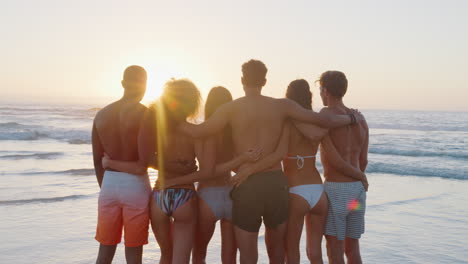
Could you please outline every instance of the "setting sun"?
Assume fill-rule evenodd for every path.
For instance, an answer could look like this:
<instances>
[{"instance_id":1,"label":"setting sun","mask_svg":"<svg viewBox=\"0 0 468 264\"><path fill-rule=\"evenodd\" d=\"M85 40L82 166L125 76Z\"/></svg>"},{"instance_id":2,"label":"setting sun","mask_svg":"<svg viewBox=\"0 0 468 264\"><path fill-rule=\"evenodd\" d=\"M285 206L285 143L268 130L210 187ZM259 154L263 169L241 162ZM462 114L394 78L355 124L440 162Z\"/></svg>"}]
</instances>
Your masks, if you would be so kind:
<instances>
[{"instance_id":1,"label":"setting sun","mask_svg":"<svg viewBox=\"0 0 468 264\"><path fill-rule=\"evenodd\" d=\"M200 86L197 87L203 92L207 89L204 89L204 84L199 81L200 78L197 78L196 74L191 73L191 74L184 70L178 68L177 66L169 62L165 64L161 63L157 64L159 65L143 64L142 65L147 71L148 77L146 93L142 101L145 105L146 104L150 103L160 97L163 91L163 88L166 82L173 78L188 78L189 75L195 78L189 78Z\"/></svg>"}]
</instances>

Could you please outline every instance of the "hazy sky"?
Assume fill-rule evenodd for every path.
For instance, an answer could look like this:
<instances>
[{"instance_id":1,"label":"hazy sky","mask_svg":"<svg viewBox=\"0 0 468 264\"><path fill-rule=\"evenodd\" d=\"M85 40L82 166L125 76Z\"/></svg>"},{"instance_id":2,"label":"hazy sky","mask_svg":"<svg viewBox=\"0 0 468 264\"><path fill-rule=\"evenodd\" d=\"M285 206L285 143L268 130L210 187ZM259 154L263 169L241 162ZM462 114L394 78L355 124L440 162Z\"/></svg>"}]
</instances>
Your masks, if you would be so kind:
<instances>
[{"instance_id":1,"label":"hazy sky","mask_svg":"<svg viewBox=\"0 0 468 264\"><path fill-rule=\"evenodd\" d=\"M123 93L120 84L122 73L126 66L134 64L144 66L149 72L148 98L155 97L165 81L171 77L186 77L192 79L205 95L210 88L216 85L222 85L230 89L236 98L244 93L240 83L241 64L251 58L263 60L269 69L267 85L264 89L265 94L282 98L289 82L297 78L304 78L312 84L324 70L340 70L348 74L349 86L345 101L349 105L360 108L442 110L468 110L468 1L418 1L414 0L360 1L235 1L140 1L2 0L0 11L0 70L1 74L0 99L12 102L21 98L25 100L41 100L92 101L107 97L102 103L118 97ZM320 104L317 86L313 86L314 103L318 108Z\"/></svg>"}]
</instances>

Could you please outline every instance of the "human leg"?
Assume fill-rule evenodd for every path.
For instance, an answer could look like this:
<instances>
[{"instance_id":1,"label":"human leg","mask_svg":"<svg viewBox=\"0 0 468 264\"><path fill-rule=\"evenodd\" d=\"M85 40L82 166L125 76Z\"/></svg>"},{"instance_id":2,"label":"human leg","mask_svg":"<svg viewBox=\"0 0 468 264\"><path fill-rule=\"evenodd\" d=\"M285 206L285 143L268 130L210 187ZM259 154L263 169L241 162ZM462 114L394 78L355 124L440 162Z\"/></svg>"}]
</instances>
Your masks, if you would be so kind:
<instances>
[{"instance_id":1,"label":"human leg","mask_svg":"<svg viewBox=\"0 0 468 264\"><path fill-rule=\"evenodd\" d=\"M344 264L344 241L342 240L338 240L336 236L326 235L327 255L328 255L329 263L332 264Z\"/></svg>"},{"instance_id":2,"label":"human leg","mask_svg":"<svg viewBox=\"0 0 468 264\"><path fill-rule=\"evenodd\" d=\"M362 264L362 260L361 258L359 244L359 239L355 239L347 237L345 240L345 252L348 264Z\"/></svg>"},{"instance_id":3,"label":"human leg","mask_svg":"<svg viewBox=\"0 0 468 264\"><path fill-rule=\"evenodd\" d=\"M246 264L257 263L258 259L258 232L250 232L242 229L234 225L234 230L236 241L237 246L238 244L240 255L240 264Z\"/></svg>"},{"instance_id":4,"label":"human leg","mask_svg":"<svg viewBox=\"0 0 468 264\"><path fill-rule=\"evenodd\" d=\"M142 264L143 245L148 244L149 214L149 205L151 197L151 188L150 188L149 182L141 186L138 191L138 186L121 192L121 199L123 202L123 219L125 243L125 253L127 264Z\"/></svg>"},{"instance_id":5,"label":"human leg","mask_svg":"<svg viewBox=\"0 0 468 264\"><path fill-rule=\"evenodd\" d=\"M216 219L207 203L202 199L198 199L198 221L196 227L196 234L194 246L193 248L192 259L193 264L205 263L206 256L208 244L212 237L213 233L215 229Z\"/></svg>"},{"instance_id":6,"label":"human leg","mask_svg":"<svg viewBox=\"0 0 468 264\"><path fill-rule=\"evenodd\" d=\"M310 263L323 263L322 256L322 252L321 245L326 223L328 208L328 201L325 193L323 192L317 204L310 211L306 216L306 238L307 236L306 249L307 255Z\"/></svg>"},{"instance_id":7,"label":"human leg","mask_svg":"<svg viewBox=\"0 0 468 264\"><path fill-rule=\"evenodd\" d=\"M172 229L172 222L169 216L166 215L158 206L154 199L151 199L150 205L151 221L151 226L161 252L160 264L170 264L172 261L173 250Z\"/></svg>"},{"instance_id":8,"label":"human leg","mask_svg":"<svg viewBox=\"0 0 468 264\"><path fill-rule=\"evenodd\" d=\"M289 211L289 194L287 178L282 171L275 171L273 172L269 172L264 179L265 186L264 203L263 219L266 229L265 240L270 261L270 263L284 263L285 255L285 245L287 226L287 222Z\"/></svg>"},{"instance_id":9,"label":"human leg","mask_svg":"<svg viewBox=\"0 0 468 264\"><path fill-rule=\"evenodd\" d=\"M280 224L275 227L270 227L266 226L265 239L266 246L269 258L270 263L273 264L277 263L278 264L283 264L285 259L285 242L287 227L287 222L285 221L284 223Z\"/></svg>"},{"instance_id":10,"label":"human leg","mask_svg":"<svg viewBox=\"0 0 468 264\"><path fill-rule=\"evenodd\" d=\"M123 222L122 211L120 207L120 202L118 196L114 191L115 182L111 181L112 177L106 176L108 177L104 177L103 183L99 194L98 203L98 220L95 239L100 243L99 250L96 263L101 264L111 263L115 254L118 242L120 243L122 234Z\"/></svg>"},{"instance_id":11,"label":"human leg","mask_svg":"<svg viewBox=\"0 0 468 264\"><path fill-rule=\"evenodd\" d=\"M222 219L221 222L221 227L222 247L222 251L221 255L222 263L225 264L235 264L236 262L237 245L235 240L234 227L232 221L226 219Z\"/></svg>"},{"instance_id":12,"label":"human leg","mask_svg":"<svg viewBox=\"0 0 468 264\"><path fill-rule=\"evenodd\" d=\"M304 220L304 216L309 210L309 203L300 196L296 194L290 193L289 196L289 215L287 228L286 241L286 250L287 262L288 264L299 263L300 261L300 240L303 228Z\"/></svg>"},{"instance_id":13,"label":"human leg","mask_svg":"<svg viewBox=\"0 0 468 264\"><path fill-rule=\"evenodd\" d=\"M190 263L190 256L193 246L194 242L195 228L197 220L197 197L193 195L193 197L184 203L174 211L173 215L174 221L173 240L174 238L173 249L176 254L173 254L172 259L172 263ZM189 191L195 192L192 190L184 190Z\"/></svg>"},{"instance_id":14,"label":"human leg","mask_svg":"<svg viewBox=\"0 0 468 264\"><path fill-rule=\"evenodd\" d=\"M142 260L143 246L139 246L135 247L125 247L125 255L127 264L141 264L142 262Z\"/></svg>"},{"instance_id":15,"label":"human leg","mask_svg":"<svg viewBox=\"0 0 468 264\"><path fill-rule=\"evenodd\" d=\"M349 214L347 220L347 226L345 242L345 252L347 259L348 263L353 264L358 264L362 263L362 261L360 253L359 240L365 229L365 221L366 199L366 193L363 186L362 186L361 192L356 199L353 200L354 202L350 207L351 212ZM361 188L359 185L358 188Z\"/></svg>"},{"instance_id":16,"label":"human leg","mask_svg":"<svg viewBox=\"0 0 468 264\"><path fill-rule=\"evenodd\" d=\"M96 264L111 264L116 251L117 245L106 245L100 244L98 255L96 262Z\"/></svg>"}]
</instances>

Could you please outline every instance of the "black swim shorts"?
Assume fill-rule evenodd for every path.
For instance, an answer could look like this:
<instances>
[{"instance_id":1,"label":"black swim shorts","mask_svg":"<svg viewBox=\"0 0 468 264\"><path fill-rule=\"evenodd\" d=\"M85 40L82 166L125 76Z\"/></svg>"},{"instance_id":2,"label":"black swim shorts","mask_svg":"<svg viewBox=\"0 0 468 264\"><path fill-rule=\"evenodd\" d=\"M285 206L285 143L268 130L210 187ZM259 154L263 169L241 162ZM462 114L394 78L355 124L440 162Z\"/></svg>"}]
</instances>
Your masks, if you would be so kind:
<instances>
[{"instance_id":1,"label":"black swim shorts","mask_svg":"<svg viewBox=\"0 0 468 264\"><path fill-rule=\"evenodd\" d=\"M238 227L249 232L258 232L262 222L262 216L266 227L270 228L274 228L286 221L288 216L288 184L287 179L281 170L257 173L249 176L247 180L238 187L234 188L231 193L231 197L233 201L233 223Z\"/></svg>"}]
</instances>

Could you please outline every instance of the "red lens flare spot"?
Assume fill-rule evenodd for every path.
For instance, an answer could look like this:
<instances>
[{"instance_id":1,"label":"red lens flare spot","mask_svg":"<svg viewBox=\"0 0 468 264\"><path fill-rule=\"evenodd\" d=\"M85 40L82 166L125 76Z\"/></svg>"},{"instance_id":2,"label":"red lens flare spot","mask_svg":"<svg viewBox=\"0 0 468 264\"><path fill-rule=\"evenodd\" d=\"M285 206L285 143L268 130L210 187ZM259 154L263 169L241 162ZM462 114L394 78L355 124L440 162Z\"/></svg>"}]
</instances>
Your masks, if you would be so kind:
<instances>
[{"instance_id":1,"label":"red lens flare spot","mask_svg":"<svg viewBox=\"0 0 468 264\"><path fill-rule=\"evenodd\" d=\"M356 199L351 200L348 204L348 210L351 211L359 210L361 207L361 206L358 200Z\"/></svg>"}]
</instances>

